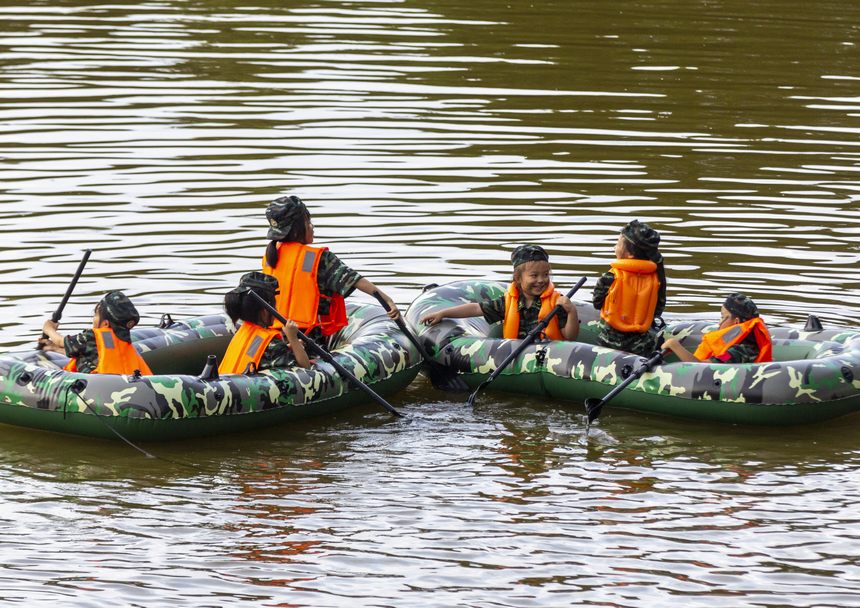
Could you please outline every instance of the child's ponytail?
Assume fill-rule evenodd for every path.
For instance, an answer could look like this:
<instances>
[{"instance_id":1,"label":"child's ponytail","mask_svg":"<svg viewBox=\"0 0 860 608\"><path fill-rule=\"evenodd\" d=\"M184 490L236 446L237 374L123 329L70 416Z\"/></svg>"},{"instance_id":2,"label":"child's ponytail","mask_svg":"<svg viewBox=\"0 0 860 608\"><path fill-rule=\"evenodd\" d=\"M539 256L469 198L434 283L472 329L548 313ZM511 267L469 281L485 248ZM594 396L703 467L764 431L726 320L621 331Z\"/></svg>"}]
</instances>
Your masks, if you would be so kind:
<instances>
[{"instance_id":1,"label":"child's ponytail","mask_svg":"<svg viewBox=\"0 0 860 608\"><path fill-rule=\"evenodd\" d=\"M266 247L265 256L266 263L270 268L274 268L277 264L279 257L279 251L277 245L278 241L271 240Z\"/></svg>"}]
</instances>

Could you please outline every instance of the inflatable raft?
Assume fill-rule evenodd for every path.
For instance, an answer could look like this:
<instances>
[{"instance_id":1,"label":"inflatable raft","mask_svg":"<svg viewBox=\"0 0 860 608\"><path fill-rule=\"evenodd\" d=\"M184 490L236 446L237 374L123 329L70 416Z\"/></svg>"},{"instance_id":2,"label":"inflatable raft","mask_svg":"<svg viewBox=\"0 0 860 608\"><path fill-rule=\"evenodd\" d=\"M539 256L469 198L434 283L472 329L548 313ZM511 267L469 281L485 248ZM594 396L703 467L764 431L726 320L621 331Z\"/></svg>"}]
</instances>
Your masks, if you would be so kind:
<instances>
[{"instance_id":1,"label":"inflatable raft","mask_svg":"<svg viewBox=\"0 0 860 608\"><path fill-rule=\"evenodd\" d=\"M0 422L53 431L115 439L113 429L132 441L162 441L232 432L270 426L297 419L328 414L369 400L364 392L350 385L329 364L317 359L310 369L292 368L266 371L250 375L200 376L210 355L222 356L236 328L226 315L214 315L177 322L164 318L159 328L135 328L131 338L155 376L91 375L63 371L67 357L35 350L0 356ZM388 396L407 386L418 373L422 360L414 347L378 305L348 305L349 324L331 338L331 352L337 361L379 394Z\"/></svg>"},{"instance_id":2,"label":"inflatable raft","mask_svg":"<svg viewBox=\"0 0 860 608\"><path fill-rule=\"evenodd\" d=\"M604 412L619 408L736 424L791 425L822 421L860 410L860 330L771 328L775 362L763 364L684 363L671 359L642 376L606 405ZM572 401L580 408L586 398L601 398L641 365L642 357L595 345L598 325L598 313L590 303L575 302L582 325L578 342L547 342L530 345L488 388ZM470 386L477 387L520 342L502 339L500 323L492 327L482 318L448 319L433 327L422 326L417 321L426 314L445 307L503 296L506 285L491 281L466 280L428 289L411 304L405 318L438 362L459 371ZM692 352L704 333L716 329L716 322L690 321L668 325L664 335L674 335Z\"/></svg>"}]
</instances>

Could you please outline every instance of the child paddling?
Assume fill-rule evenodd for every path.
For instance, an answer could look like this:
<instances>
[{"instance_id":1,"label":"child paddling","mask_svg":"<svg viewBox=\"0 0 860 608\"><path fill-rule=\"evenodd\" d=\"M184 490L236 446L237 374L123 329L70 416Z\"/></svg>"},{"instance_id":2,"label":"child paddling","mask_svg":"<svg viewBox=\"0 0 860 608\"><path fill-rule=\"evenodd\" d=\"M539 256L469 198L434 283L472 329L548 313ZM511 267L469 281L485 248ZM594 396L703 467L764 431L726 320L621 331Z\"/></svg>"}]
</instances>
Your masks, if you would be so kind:
<instances>
[{"instance_id":1,"label":"child paddling","mask_svg":"<svg viewBox=\"0 0 860 608\"><path fill-rule=\"evenodd\" d=\"M564 310L551 320L544 333L549 338L555 340L576 340L579 330L579 322L576 309L569 299L555 290L551 278L551 268L546 250L537 245L521 245L512 252L511 259L514 269L512 282L502 297L479 303L475 302L451 307L426 315L419 320L422 324L435 325L445 318L461 318L483 316L488 323L503 322L503 337L509 339L524 338L558 303Z\"/></svg>"},{"instance_id":2,"label":"child paddling","mask_svg":"<svg viewBox=\"0 0 860 608\"><path fill-rule=\"evenodd\" d=\"M680 360L687 362L696 362L701 361L719 363L760 363L772 361L772 344L770 335L753 300L741 293L733 293L728 296L721 307L721 317L718 329L703 336L702 341L694 353L690 353L676 338L668 338L661 347L670 350L676 354Z\"/></svg>"},{"instance_id":3,"label":"child paddling","mask_svg":"<svg viewBox=\"0 0 860 608\"><path fill-rule=\"evenodd\" d=\"M254 270L242 276L238 287L225 294L225 310L234 323L241 320L241 326L232 339L219 366L219 374L233 374L276 368L283 368L297 365L303 368L310 368L310 361L299 337L297 325L290 320L282 329L271 328L273 315L248 292L254 291L273 307L278 293L278 282L276 278Z\"/></svg>"},{"instance_id":4,"label":"child paddling","mask_svg":"<svg viewBox=\"0 0 860 608\"><path fill-rule=\"evenodd\" d=\"M346 265L326 247L312 247L314 232L310 212L298 196L284 196L273 201L266 209L266 216L270 226L267 236L270 240L262 260L262 271L277 278L280 285L280 293L276 299L276 308L285 317L294 321L303 332L319 343L347 324L344 299L356 289L371 296L376 292L389 304L388 316L395 320L401 316L395 303L373 283Z\"/></svg>"},{"instance_id":5,"label":"child paddling","mask_svg":"<svg viewBox=\"0 0 860 608\"><path fill-rule=\"evenodd\" d=\"M96 305L93 317L92 328L71 336L63 336L58 331L59 323L49 319L43 323L43 333L48 337L39 339L38 343L44 350L62 353L71 358L64 369L83 373L106 374L132 374L138 369L142 375L152 375L151 370L146 363L131 344L130 330L139 322L140 316L129 298L120 291L111 291Z\"/></svg>"}]
</instances>

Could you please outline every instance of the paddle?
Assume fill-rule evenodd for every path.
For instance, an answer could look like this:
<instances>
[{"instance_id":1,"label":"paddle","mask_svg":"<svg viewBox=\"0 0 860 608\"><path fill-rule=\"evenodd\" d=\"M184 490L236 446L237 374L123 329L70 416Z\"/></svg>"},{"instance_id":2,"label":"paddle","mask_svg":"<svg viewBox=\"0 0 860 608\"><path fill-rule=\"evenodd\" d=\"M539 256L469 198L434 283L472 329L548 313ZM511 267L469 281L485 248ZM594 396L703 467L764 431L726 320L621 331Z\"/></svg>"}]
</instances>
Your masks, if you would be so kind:
<instances>
[{"instance_id":1,"label":"paddle","mask_svg":"<svg viewBox=\"0 0 860 608\"><path fill-rule=\"evenodd\" d=\"M478 393L493 381L525 348L529 346L548 325L551 320L564 309L560 305L556 305L538 324L535 328L530 331L515 350L493 371L489 377L480 384L470 396L467 402L468 406L473 406ZM579 290L586 281L586 277L582 277L577 283L565 296L569 299Z\"/></svg>"},{"instance_id":2,"label":"paddle","mask_svg":"<svg viewBox=\"0 0 860 608\"><path fill-rule=\"evenodd\" d=\"M604 405L645 373L649 371L662 362L663 358L669 354L672 350L667 349L660 352L643 362L641 366L621 383L600 399L594 398L589 398L585 400L585 404L587 416L587 421L586 432L588 432L590 425L599 415Z\"/></svg>"},{"instance_id":3,"label":"paddle","mask_svg":"<svg viewBox=\"0 0 860 608\"><path fill-rule=\"evenodd\" d=\"M320 357L334 367L339 374L350 381L356 386L365 392L374 400L395 416L402 417L403 415L394 408L388 402L369 387L356 378L352 373L334 359L332 355L315 342L307 337L303 332L299 331L298 336L304 341L306 349L310 350L314 354ZM249 289L248 292L252 295L277 319L283 324L289 322L278 311L254 291Z\"/></svg>"},{"instance_id":4,"label":"paddle","mask_svg":"<svg viewBox=\"0 0 860 608\"><path fill-rule=\"evenodd\" d=\"M446 367L432 359L422 344L407 327L401 316L396 321L397 325L404 334L417 348L425 363L425 370L435 388L452 392L464 392L469 390L468 384L453 369ZM390 307L378 291L374 291L372 295L376 298L386 311L390 311Z\"/></svg>"},{"instance_id":5,"label":"paddle","mask_svg":"<svg viewBox=\"0 0 860 608\"><path fill-rule=\"evenodd\" d=\"M63 298L52 316L52 321L56 323L60 321L64 309L77 283L92 252L92 249L85 249L84 254ZM42 336L43 339L49 337L43 331ZM41 350L43 345L38 345L37 350Z\"/></svg>"}]
</instances>

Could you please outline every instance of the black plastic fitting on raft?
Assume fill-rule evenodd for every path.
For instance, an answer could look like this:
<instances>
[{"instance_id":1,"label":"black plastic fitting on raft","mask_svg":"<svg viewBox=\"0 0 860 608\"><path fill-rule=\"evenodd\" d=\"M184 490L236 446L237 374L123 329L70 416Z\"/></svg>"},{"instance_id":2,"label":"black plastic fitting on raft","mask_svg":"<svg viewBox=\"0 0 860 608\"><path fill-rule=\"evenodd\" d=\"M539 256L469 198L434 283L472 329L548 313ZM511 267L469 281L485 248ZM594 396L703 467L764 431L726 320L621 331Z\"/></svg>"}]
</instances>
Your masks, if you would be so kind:
<instances>
[{"instance_id":1,"label":"black plastic fitting on raft","mask_svg":"<svg viewBox=\"0 0 860 608\"><path fill-rule=\"evenodd\" d=\"M823 326L820 320L814 315L809 314L804 327L804 331L809 332L818 332L823 330Z\"/></svg>"},{"instance_id":2,"label":"black plastic fitting on raft","mask_svg":"<svg viewBox=\"0 0 860 608\"><path fill-rule=\"evenodd\" d=\"M198 377L202 380L217 380L220 378L218 370L217 356L209 354L206 363L201 373Z\"/></svg>"}]
</instances>

